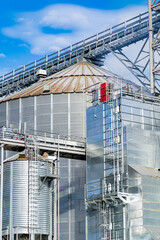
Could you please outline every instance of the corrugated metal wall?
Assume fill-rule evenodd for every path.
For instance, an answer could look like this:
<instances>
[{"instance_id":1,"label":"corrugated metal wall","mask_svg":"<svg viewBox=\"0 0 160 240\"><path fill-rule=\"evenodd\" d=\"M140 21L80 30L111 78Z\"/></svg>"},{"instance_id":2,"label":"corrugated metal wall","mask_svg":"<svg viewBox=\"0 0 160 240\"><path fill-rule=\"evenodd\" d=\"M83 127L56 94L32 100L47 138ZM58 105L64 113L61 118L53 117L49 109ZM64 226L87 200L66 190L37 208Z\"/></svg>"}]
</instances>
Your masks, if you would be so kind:
<instances>
[{"instance_id":1,"label":"corrugated metal wall","mask_svg":"<svg viewBox=\"0 0 160 240\"><path fill-rule=\"evenodd\" d=\"M4 101L2 104L1 102L0 113L0 126L1 126L5 125L6 119L6 104Z\"/></svg>"},{"instance_id":2,"label":"corrugated metal wall","mask_svg":"<svg viewBox=\"0 0 160 240\"><path fill-rule=\"evenodd\" d=\"M160 109L159 100L157 103L145 96L137 98L133 96L122 94L100 105L95 105L87 110L87 184L86 188L87 194L87 223L86 234L88 240L108 239L119 240L130 239L134 240L147 239L156 239L160 234L160 220L159 196L160 188L160 144ZM119 198L121 193L124 198ZM102 151L104 158L101 157Z\"/></svg>"},{"instance_id":3,"label":"corrugated metal wall","mask_svg":"<svg viewBox=\"0 0 160 240\"><path fill-rule=\"evenodd\" d=\"M28 188L29 190L28 181L28 161L15 160L17 161L4 163L4 195L3 218L3 231L6 236L8 230L11 234L19 232L17 234L24 233L28 233L29 215L29 211L28 205L29 201ZM50 212L52 212L50 208L51 205L50 194L52 194L49 189L50 185L48 181L43 182L39 182L39 177L37 184L38 186L41 185L43 186L39 189L39 193L37 197L38 201L38 213L37 218L38 220L36 230L34 230L35 233L49 235L50 233ZM40 175L44 175L47 171L47 163L40 162L38 170ZM30 182L29 185L34 184ZM12 226L10 230L9 225Z\"/></svg>"},{"instance_id":4,"label":"corrugated metal wall","mask_svg":"<svg viewBox=\"0 0 160 240\"><path fill-rule=\"evenodd\" d=\"M68 93L66 94L44 95L26 98L18 99L7 102L0 103L0 118L0 122L1 126L6 125L9 127L12 123L12 126L20 129L25 121L28 129L33 129L39 131L45 131L58 133L65 134L70 134L76 136L80 136L85 137L85 94L81 93ZM7 120L5 119L8 115Z\"/></svg>"},{"instance_id":5,"label":"corrugated metal wall","mask_svg":"<svg viewBox=\"0 0 160 240\"><path fill-rule=\"evenodd\" d=\"M66 93L64 94L55 94L31 97L8 101L8 102L0 104L0 112L3 112L4 118L0 117L1 125L5 125L8 127L12 126L20 129L22 129L25 122L28 130L29 129L40 131L44 131L76 136L85 137L85 94L81 93ZM60 203L60 240L67 239L73 240L84 239L85 237L85 216L84 195L85 173L85 162L80 160L60 159L60 197L59 195ZM8 152L7 157L14 154L12 152ZM8 214L8 209L5 214Z\"/></svg>"},{"instance_id":6,"label":"corrugated metal wall","mask_svg":"<svg viewBox=\"0 0 160 240\"><path fill-rule=\"evenodd\" d=\"M3 192L3 223L2 228L4 229L5 227L5 229L9 226L10 212L10 165L6 165L6 167L4 169L4 178L3 183L4 187Z\"/></svg>"}]
</instances>

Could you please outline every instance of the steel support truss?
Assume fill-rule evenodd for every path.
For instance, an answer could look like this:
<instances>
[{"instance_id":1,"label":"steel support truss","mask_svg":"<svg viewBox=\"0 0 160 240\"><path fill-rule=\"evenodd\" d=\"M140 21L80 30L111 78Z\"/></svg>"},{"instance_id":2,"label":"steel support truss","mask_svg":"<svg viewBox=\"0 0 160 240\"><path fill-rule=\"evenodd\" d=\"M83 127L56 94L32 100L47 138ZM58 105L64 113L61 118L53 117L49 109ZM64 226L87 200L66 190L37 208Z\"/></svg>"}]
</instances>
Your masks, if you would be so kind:
<instances>
[{"instance_id":1,"label":"steel support truss","mask_svg":"<svg viewBox=\"0 0 160 240\"><path fill-rule=\"evenodd\" d=\"M157 76L160 76L160 68L159 63L160 65L160 60L156 62L154 62L154 65L151 65L152 57L151 59L149 50L147 50L144 48L148 46L149 38L147 38L143 44L140 50L137 54L137 56L135 60L134 61L129 58L123 51L122 49L113 49L108 46L106 46L106 50L107 49L124 65L134 76L145 89L147 92L151 92L153 94L159 94L160 92L160 78ZM153 71L151 71L151 66L154 66ZM149 67L150 69L150 78L149 75ZM157 56L160 56L159 52ZM160 47L158 51L157 49L158 52L160 49ZM152 75L152 79L151 77Z\"/></svg>"},{"instance_id":2,"label":"steel support truss","mask_svg":"<svg viewBox=\"0 0 160 240\"><path fill-rule=\"evenodd\" d=\"M153 12L160 12L160 1L154 0L148 0L149 18L149 43L150 61L150 73L151 93L155 93L155 91L156 85L160 83L160 37L159 39L160 33L160 27L156 34L154 34L152 16Z\"/></svg>"},{"instance_id":3,"label":"steel support truss","mask_svg":"<svg viewBox=\"0 0 160 240\"><path fill-rule=\"evenodd\" d=\"M149 91L150 81L148 77L145 72L149 62L149 52L145 51L144 48L146 45L148 41L148 38L147 38L144 43L142 47L138 53L136 59L133 61L124 53L122 49L113 49L109 46L106 46L106 50L110 51L126 68L130 71L143 87L148 91ZM146 60L147 60L145 64L141 64L142 61ZM146 56L141 56L144 55ZM158 92L158 89L157 90Z\"/></svg>"},{"instance_id":4,"label":"steel support truss","mask_svg":"<svg viewBox=\"0 0 160 240\"><path fill-rule=\"evenodd\" d=\"M154 28L153 21L153 17L152 17L155 13L160 12L160 1L152 0L154 1L148 0L149 2L149 12L148 10L149 18L149 24L148 28L149 34L147 38L143 41L140 49L137 54L135 60L131 59L126 55L122 49L123 48L114 48L114 46L110 45L109 44L105 46L106 51L110 52L128 69L145 89L153 94L159 94L160 92L160 27L158 30Z\"/></svg>"},{"instance_id":5,"label":"steel support truss","mask_svg":"<svg viewBox=\"0 0 160 240\"><path fill-rule=\"evenodd\" d=\"M36 74L39 69L45 69L48 76L52 74L78 62L83 58L85 58L94 63L100 66L104 65L103 64L104 56L112 52L108 49L119 51L121 51L120 49L147 38L148 36L148 30L152 28L149 28L149 22L148 11L133 18L123 22L117 25L102 32L96 34L90 37L52 54L44 56L45 57L17 69L0 77L0 96L5 96L20 90L32 84L38 80ZM160 14L157 10L159 5L156 5L150 15L152 22L153 30L149 32L159 35ZM137 78L147 89L150 83L149 78L145 80L145 74L137 70L136 76L141 75ZM154 49L157 48L158 40L157 36L155 39ZM155 71L157 76L157 68L153 70ZM136 66L137 69L137 63ZM133 67L132 70L133 73Z\"/></svg>"}]
</instances>

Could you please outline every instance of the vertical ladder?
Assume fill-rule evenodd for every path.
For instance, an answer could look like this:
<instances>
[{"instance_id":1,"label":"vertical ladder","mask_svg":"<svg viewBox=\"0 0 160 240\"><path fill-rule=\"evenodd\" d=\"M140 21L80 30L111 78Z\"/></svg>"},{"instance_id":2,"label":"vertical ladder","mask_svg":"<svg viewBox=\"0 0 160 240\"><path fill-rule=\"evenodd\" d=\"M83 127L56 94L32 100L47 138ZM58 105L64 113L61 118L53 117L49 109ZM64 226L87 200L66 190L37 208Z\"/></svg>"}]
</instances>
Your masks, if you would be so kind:
<instances>
[{"instance_id":1,"label":"vertical ladder","mask_svg":"<svg viewBox=\"0 0 160 240\"><path fill-rule=\"evenodd\" d=\"M104 194L104 199L106 194L109 198L110 193L118 197L118 193L122 191L123 185L123 180L122 159L122 155L121 130L120 107L120 100L119 96L116 96L115 98L110 101L105 103L105 107L104 109L105 113L103 115L105 119L103 121L105 125L104 128L104 132L105 132L104 136L105 160L104 164L105 166L104 171L108 172L108 174L105 174L104 181ZM119 229L115 229L114 224L112 227L112 220L114 213L113 209L110 207L107 209L106 203L105 205L103 201L103 206L101 210L101 216L103 223L102 221L101 227L103 227L104 234L101 240L110 240L114 237L113 236L117 238L118 240L119 233ZM115 200L109 199L113 201L114 201ZM114 206L114 202L113 202L113 206Z\"/></svg>"},{"instance_id":2,"label":"vertical ladder","mask_svg":"<svg viewBox=\"0 0 160 240\"><path fill-rule=\"evenodd\" d=\"M112 211L111 207L107 206L108 205L104 202L103 201L100 211L100 226L103 230L100 231L100 240L109 240L113 239L112 226Z\"/></svg>"},{"instance_id":3,"label":"vertical ladder","mask_svg":"<svg viewBox=\"0 0 160 240\"><path fill-rule=\"evenodd\" d=\"M34 229L37 229L38 227L38 206L39 186L39 168L38 170L39 162L38 147L35 139L34 136L26 136L25 147L25 151L26 157L28 160L28 226L29 234L33 234L34 233Z\"/></svg>"}]
</instances>

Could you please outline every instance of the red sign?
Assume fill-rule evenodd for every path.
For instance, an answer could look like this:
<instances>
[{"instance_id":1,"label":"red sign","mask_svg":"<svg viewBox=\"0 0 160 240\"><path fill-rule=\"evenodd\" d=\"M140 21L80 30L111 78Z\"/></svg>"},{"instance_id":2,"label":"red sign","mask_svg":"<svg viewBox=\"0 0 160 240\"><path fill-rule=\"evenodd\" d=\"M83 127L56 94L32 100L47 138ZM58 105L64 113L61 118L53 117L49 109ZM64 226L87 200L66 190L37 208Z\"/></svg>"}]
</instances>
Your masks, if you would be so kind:
<instances>
[{"instance_id":1,"label":"red sign","mask_svg":"<svg viewBox=\"0 0 160 240\"><path fill-rule=\"evenodd\" d=\"M103 82L100 86L100 102L103 102L109 100L109 89L108 84L106 81L104 84Z\"/></svg>"}]
</instances>

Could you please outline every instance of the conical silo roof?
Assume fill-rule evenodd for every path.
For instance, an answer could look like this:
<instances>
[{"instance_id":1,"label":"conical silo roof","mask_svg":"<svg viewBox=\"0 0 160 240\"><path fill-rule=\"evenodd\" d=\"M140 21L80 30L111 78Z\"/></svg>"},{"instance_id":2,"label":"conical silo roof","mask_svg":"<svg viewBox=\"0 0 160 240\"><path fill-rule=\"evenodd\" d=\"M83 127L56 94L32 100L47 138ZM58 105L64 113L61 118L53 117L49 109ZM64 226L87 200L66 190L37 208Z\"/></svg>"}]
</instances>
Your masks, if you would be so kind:
<instances>
[{"instance_id":1,"label":"conical silo roof","mask_svg":"<svg viewBox=\"0 0 160 240\"><path fill-rule=\"evenodd\" d=\"M119 88L123 82L123 80L122 80L115 75L109 72L104 69L94 65L94 64L85 61L78 63L77 63L63 70L56 73L37 82L29 87L22 90L7 97L0 101L5 101L14 99L27 97L31 96L35 96L48 94L55 93L53 94L67 93L71 93L75 92L77 93L90 90L89 89L89 87L99 83L102 83L107 81L109 83L113 83L115 88ZM43 91L45 90L47 86L47 91Z\"/></svg>"}]
</instances>

